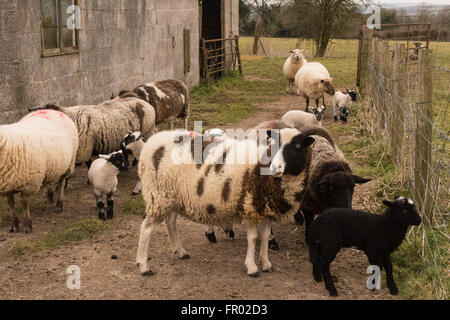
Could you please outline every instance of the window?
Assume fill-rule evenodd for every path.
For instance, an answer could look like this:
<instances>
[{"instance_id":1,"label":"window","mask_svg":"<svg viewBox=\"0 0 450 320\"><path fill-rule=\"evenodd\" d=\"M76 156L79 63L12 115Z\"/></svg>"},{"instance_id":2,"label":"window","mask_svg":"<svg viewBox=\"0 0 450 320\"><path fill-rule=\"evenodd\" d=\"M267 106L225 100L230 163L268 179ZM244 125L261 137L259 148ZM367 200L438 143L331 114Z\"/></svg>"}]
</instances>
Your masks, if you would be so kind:
<instances>
[{"instance_id":1,"label":"window","mask_svg":"<svg viewBox=\"0 0 450 320\"><path fill-rule=\"evenodd\" d=\"M77 35L77 30L79 27L80 12L77 6L77 0L41 0L41 26L43 56L48 56L78 52Z\"/></svg>"}]
</instances>

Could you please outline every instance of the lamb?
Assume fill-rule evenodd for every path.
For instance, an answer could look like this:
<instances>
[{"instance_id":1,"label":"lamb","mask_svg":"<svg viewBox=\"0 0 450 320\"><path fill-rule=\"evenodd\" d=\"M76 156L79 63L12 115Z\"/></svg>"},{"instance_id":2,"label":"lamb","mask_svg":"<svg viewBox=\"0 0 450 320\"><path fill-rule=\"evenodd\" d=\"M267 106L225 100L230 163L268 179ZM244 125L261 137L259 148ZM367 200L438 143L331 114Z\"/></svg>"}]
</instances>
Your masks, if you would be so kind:
<instances>
[{"instance_id":1,"label":"lamb","mask_svg":"<svg viewBox=\"0 0 450 320\"><path fill-rule=\"evenodd\" d=\"M288 127L300 129L305 126L309 125L322 126L322 121L326 107L322 106L318 108L309 108L313 113L308 113L303 111L297 110L293 110L289 111L283 115L281 119Z\"/></svg>"},{"instance_id":2,"label":"lamb","mask_svg":"<svg viewBox=\"0 0 450 320\"><path fill-rule=\"evenodd\" d=\"M304 50L299 49L295 49L290 51L290 56L287 58L283 67L283 73L286 78L287 78L288 82L288 86L286 92L288 92L292 91L292 87L294 86L295 78L296 75L298 71L301 67L307 63L307 60L305 59L303 54Z\"/></svg>"},{"instance_id":3,"label":"lamb","mask_svg":"<svg viewBox=\"0 0 450 320\"><path fill-rule=\"evenodd\" d=\"M134 97L142 99L150 104L155 108L156 118L155 123L158 125L167 120L171 120L171 129L173 129L173 118L182 118L185 122L185 130L188 126L189 111L189 96L188 98L189 91L186 85L181 81L170 79L172 80L166 80L142 84L131 91L124 90L119 93L119 97Z\"/></svg>"},{"instance_id":4,"label":"lamb","mask_svg":"<svg viewBox=\"0 0 450 320\"><path fill-rule=\"evenodd\" d=\"M119 149L123 138L128 132L140 131L145 139L155 132L155 110L149 103L137 98L118 98L104 102L97 105L81 106L77 106L66 108L50 104L43 107L39 107L32 110L36 110L44 108L56 110L62 112L70 117L75 123L78 129L79 141L79 148L77 154L77 164L86 163L89 168L91 164L91 158L100 154L109 154Z\"/></svg>"},{"instance_id":5,"label":"lamb","mask_svg":"<svg viewBox=\"0 0 450 320\"><path fill-rule=\"evenodd\" d=\"M314 135L325 137L333 144L332 138L325 129L317 127L308 127L301 134L298 130L288 128L280 131L280 149L270 154L273 160L258 156L265 151L271 152L273 145L258 144L254 139L237 139L229 137L208 143L202 142L202 136L191 137L188 131L161 132L151 137L146 143L142 151L139 163L139 172L142 182L142 191L146 204L146 218L142 223L136 261L142 275L153 275L148 263L150 238L155 226L166 220L167 227L172 250L182 259L190 258L179 242L176 224L176 219L178 214L192 221L212 225L220 225L224 223L243 222L247 223L247 233L248 247L245 262L248 275L254 277L259 275L258 268L254 260L254 254L258 225L262 225L262 235L260 257L263 263L262 270L268 272L274 270L268 258L268 241L272 222L281 221L293 214L297 194L302 190L302 186L310 161L310 146L315 140L309 136ZM202 163L200 155L206 155Z\"/></svg>"},{"instance_id":6,"label":"lamb","mask_svg":"<svg viewBox=\"0 0 450 320\"><path fill-rule=\"evenodd\" d=\"M137 161L139 161L140 156L142 149L144 145L143 138L141 132L137 131L135 132L131 132L126 135L123 140L121 144L121 149L126 158L131 151ZM135 195L139 194L141 190L141 182L139 176L137 178L137 182L132 192L134 196Z\"/></svg>"},{"instance_id":7,"label":"lamb","mask_svg":"<svg viewBox=\"0 0 450 320\"><path fill-rule=\"evenodd\" d=\"M329 209L323 212L314 222L312 226L311 239L309 246L310 260L313 265L313 276L316 281L324 280L326 288L332 296L338 296L329 268L331 263L341 248L355 246L359 249L364 251L368 258L371 265L379 266L380 272L384 266L386 273L387 286L392 295L396 295L398 290L393 277L390 255L401 244L410 225L417 226L422 222L412 199L402 197L396 197L395 201L382 200L387 207L383 215L373 214L362 211L339 208Z\"/></svg>"},{"instance_id":8,"label":"lamb","mask_svg":"<svg viewBox=\"0 0 450 320\"><path fill-rule=\"evenodd\" d=\"M317 62L311 62L306 64L301 68L298 71L295 77L295 83L298 89L300 94L306 99L306 103L305 112L308 112L310 99L315 99L317 109L319 106L319 99L322 98L323 100L323 105L325 105L324 92L330 95L334 95L335 91L333 86L332 79L328 71L321 63Z\"/></svg>"},{"instance_id":9,"label":"lamb","mask_svg":"<svg viewBox=\"0 0 450 320\"><path fill-rule=\"evenodd\" d=\"M32 221L29 210L31 194L38 192L43 187L51 187L58 185L59 189L57 203L58 212L63 211L64 201L64 186L66 181L74 173L76 154L78 147L78 134L76 126L70 118L62 113L52 110L41 110L27 115L17 122L12 124L0 126L0 195L6 196L10 211L12 224L10 232L19 232L19 220L16 215L14 194L21 193L21 200L24 218L22 222L25 233L32 232Z\"/></svg>"},{"instance_id":10,"label":"lamb","mask_svg":"<svg viewBox=\"0 0 450 320\"><path fill-rule=\"evenodd\" d=\"M347 123L347 120L352 102L352 101L356 101L356 90L351 90L345 89L345 92L342 88L335 91L333 106L334 121L338 121L338 112L340 120L344 123Z\"/></svg>"},{"instance_id":11,"label":"lamb","mask_svg":"<svg viewBox=\"0 0 450 320\"><path fill-rule=\"evenodd\" d=\"M88 178L94 189L94 193L96 200L98 218L104 220L113 218L114 214L114 195L117 189L118 182L117 175L119 171L128 170L128 162L121 149L120 151L114 152L108 155L99 155L99 158L92 162L88 172ZM104 196L106 196L107 204L107 215L105 219L104 211Z\"/></svg>"}]
</instances>

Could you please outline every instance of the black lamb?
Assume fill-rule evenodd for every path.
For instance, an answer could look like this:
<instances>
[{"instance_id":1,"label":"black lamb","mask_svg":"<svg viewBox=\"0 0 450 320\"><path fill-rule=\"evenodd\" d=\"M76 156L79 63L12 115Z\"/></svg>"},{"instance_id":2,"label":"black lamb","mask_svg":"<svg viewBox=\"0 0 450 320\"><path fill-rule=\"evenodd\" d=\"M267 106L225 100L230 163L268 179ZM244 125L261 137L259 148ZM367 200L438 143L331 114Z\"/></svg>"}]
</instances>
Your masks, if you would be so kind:
<instances>
[{"instance_id":1,"label":"black lamb","mask_svg":"<svg viewBox=\"0 0 450 320\"><path fill-rule=\"evenodd\" d=\"M386 271L387 285L391 294L396 295L398 291L392 273L392 263L389 255L401 244L410 225L417 225L421 224L421 219L412 200L404 197L396 198L394 202L383 200L387 208L383 214L373 214L361 211L344 208L336 208L325 210L313 223L311 229L311 240L309 246L310 260L313 265L313 276L316 281L324 280L326 288L332 297L338 295L329 269L330 265L342 247L355 247L365 252L371 265L377 265L381 271L384 266Z\"/></svg>"}]
</instances>

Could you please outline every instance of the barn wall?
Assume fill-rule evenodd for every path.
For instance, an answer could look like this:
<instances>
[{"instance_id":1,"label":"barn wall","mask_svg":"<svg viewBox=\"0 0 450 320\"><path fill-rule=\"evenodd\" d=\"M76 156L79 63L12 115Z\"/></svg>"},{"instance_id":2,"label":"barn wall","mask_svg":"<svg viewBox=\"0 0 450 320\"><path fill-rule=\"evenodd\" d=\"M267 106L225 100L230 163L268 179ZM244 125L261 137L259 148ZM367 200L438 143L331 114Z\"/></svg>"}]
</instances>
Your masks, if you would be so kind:
<instances>
[{"instance_id":1,"label":"barn wall","mask_svg":"<svg viewBox=\"0 0 450 320\"><path fill-rule=\"evenodd\" d=\"M110 98L111 93L126 88L132 88L143 82L171 78L183 80L191 87L199 82L199 53L198 0L138 0L116 1L100 0L94 1L82 0L78 1L82 11L82 21L78 45L81 53L75 54L41 58L41 37L40 0L0 0L0 39L2 43L0 47L0 124L14 122L25 114L27 108L49 102L67 106L82 104L95 104ZM183 28L191 29L191 72L184 75Z\"/></svg>"}]
</instances>

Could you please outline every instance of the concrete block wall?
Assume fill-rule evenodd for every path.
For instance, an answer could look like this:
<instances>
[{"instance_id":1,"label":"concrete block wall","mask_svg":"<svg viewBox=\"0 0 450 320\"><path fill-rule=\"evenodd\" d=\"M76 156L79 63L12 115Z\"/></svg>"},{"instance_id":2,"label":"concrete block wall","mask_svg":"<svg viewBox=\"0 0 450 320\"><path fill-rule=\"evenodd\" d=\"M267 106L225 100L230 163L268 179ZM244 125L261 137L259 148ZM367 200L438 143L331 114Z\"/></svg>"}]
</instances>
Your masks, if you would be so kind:
<instances>
[{"instance_id":1,"label":"concrete block wall","mask_svg":"<svg viewBox=\"0 0 450 320\"><path fill-rule=\"evenodd\" d=\"M100 0L78 0L81 11L81 27L78 45L81 53L41 58L41 22L40 18L41 0L0 0L0 102L0 124L8 123L16 121L27 112L27 108L45 103L54 103L66 106L85 104L95 104L108 99L112 92L116 93L120 90L133 88L143 82L174 78L185 81L190 87L199 83L199 51L198 0L122 0L118 1ZM183 28L191 29L191 72L184 75Z\"/></svg>"}]
</instances>

